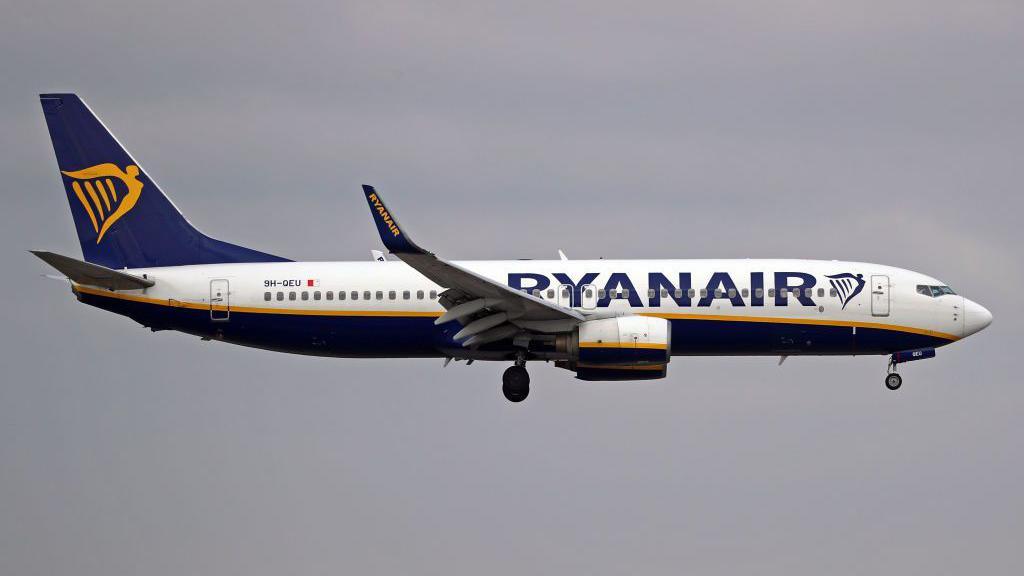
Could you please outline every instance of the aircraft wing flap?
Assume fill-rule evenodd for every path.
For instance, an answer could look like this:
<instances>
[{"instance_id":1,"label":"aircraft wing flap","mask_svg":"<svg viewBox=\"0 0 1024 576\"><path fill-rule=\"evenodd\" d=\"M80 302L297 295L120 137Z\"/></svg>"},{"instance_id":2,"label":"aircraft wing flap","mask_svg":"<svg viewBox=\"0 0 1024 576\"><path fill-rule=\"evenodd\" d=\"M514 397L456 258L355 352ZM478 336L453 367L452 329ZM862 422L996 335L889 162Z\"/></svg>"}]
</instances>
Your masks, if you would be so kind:
<instances>
[{"instance_id":1,"label":"aircraft wing flap","mask_svg":"<svg viewBox=\"0 0 1024 576\"><path fill-rule=\"evenodd\" d=\"M386 247L400 259L435 283L447 289L440 303L449 308L468 298L487 298L501 300L498 306L503 310L516 313L517 320L571 320L582 321L583 317L579 312L561 307L444 260L421 248L409 237L372 186L364 185L363 189L380 236Z\"/></svg>"},{"instance_id":2,"label":"aircraft wing flap","mask_svg":"<svg viewBox=\"0 0 1024 576\"><path fill-rule=\"evenodd\" d=\"M155 285L154 281L129 274L98 265L46 251L29 251L33 254L62 273L75 283L103 288L110 290L133 290L147 288Z\"/></svg>"}]
</instances>

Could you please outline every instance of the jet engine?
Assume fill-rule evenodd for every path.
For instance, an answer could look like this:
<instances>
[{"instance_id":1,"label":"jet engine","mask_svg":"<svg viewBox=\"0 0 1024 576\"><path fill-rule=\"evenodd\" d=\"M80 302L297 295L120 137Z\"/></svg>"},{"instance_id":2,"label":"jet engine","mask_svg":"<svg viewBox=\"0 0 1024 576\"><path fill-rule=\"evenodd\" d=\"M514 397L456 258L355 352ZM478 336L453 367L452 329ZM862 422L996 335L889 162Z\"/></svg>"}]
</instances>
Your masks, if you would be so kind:
<instances>
[{"instance_id":1,"label":"jet engine","mask_svg":"<svg viewBox=\"0 0 1024 576\"><path fill-rule=\"evenodd\" d=\"M671 349L671 326L666 319L643 316L623 316L582 322L572 333L557 335L555 343L555 350L569 358L556 362L556 366L575 371L577 379L597 381L657 379L665 377Z\"/></svg>"}]
</instances>

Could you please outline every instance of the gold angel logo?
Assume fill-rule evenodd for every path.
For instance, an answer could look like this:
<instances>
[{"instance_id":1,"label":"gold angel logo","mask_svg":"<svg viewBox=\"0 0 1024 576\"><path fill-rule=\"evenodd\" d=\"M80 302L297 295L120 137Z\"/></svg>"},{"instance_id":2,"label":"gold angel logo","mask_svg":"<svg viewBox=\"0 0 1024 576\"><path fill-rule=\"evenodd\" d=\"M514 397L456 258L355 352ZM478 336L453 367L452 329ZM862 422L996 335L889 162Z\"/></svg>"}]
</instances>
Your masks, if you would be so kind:
<instances>
[{"instance_id":1,"label":"gold angel logo","mask_svg":"<svg viewBox=\"0 0 1024 576\"><path fill-rule=\"evenodd\" d=\"M116 164L104 163L76 171L62 171L63 174L72 179L71 186L73 191L85 210L97 234L97 245L111 226L135 206L144 184L138 180L139 168L134 165L129 165L122 171Z\"/></svg>"}]
</instances>

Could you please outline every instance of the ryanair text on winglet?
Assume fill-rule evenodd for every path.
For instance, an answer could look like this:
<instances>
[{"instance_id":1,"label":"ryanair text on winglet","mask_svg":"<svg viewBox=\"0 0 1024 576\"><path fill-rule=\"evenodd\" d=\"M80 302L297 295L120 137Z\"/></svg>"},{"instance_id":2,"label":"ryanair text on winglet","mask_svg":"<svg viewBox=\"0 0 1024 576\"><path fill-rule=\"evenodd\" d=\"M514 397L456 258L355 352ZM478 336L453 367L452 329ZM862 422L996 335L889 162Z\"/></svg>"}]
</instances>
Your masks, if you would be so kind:
<instances>
[{"instance_id":1,"label":"ryanair text on winglet","mask_svg":"<svg viewBox=\"0 0 1024 576\"><path fill-rule=\"evenodd\" d=\"M400 236L401 232L383 205L379 200L376 194L370 194L368 198L373 204L378 213L388 227L389 231L396 237Z\"/></svg>"}]
</instances>

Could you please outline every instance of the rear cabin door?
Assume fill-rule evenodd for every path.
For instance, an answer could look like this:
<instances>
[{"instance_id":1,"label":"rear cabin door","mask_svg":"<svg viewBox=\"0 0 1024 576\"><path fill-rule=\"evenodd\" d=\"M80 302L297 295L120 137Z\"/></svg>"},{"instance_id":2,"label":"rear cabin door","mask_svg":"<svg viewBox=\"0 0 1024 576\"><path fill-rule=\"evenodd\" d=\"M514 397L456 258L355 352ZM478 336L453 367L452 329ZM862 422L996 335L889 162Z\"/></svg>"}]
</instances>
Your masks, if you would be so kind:
<instances>
[{"instance_id":1,"label":"rear cabin door","mask_svg":"<svg viewBox=\"0 0 1024 576\"><path fill-rule=\"evenodd\" d=\"M230 314L230 300L229 281L226 279L214 279L210 281L210 317L212 321L228 321Z\"/></svg>"},{"instance_id":2,"label":"rear cabin door","mask_svg":"<svg viewBox=\"0 0 1024 576\"><path fill-rule=\"evenodd\" d=\"M871 279L872 297L871 302L872 316L888 316L890 312L890 298L889 277L885 275L872 275Z\"/></svg>"}]
</instances>

